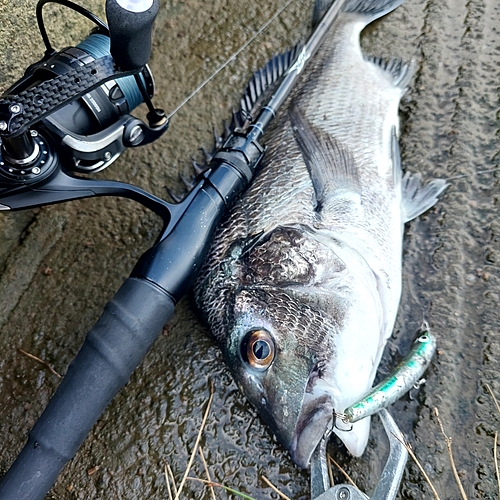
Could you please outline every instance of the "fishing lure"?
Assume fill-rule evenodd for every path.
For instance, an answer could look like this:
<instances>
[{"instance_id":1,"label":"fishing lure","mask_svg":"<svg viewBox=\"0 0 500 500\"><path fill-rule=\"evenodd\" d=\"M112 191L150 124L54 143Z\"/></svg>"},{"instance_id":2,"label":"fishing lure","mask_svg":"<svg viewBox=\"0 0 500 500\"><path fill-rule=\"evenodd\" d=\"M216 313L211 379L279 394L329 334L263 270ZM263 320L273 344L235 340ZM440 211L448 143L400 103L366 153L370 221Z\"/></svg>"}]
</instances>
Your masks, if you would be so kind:
<instances>
[{"instance_id":1,"label":"fishing lure","mask_svg":"<svg viewBox=\"0 0 500 500\"><path fill-rule=\"evenodd\" d=\"M346 423L354 423L364 418L372 415L386 408L399 399L413 387L421 377L429 365L436 351L436 340L430 331L428 324L425 321L420 328L422 334L416 340L410 352L405 358L394 370L389 376L369 392L364 398L345 409L344 413L337 415Z\"/></svg>"},{"instance_id":2,"label":"fishing lure","mask_svg":"<svg viewBox=\"0 0 500 500\"><path fill-rule=\"evenodd\" d=\"M429 365L436 351L436 340L429 329L429 325L424 321L420 328L421 335L416 339L410 352L386 379L376 386L363 398L345 409L344 413L337 413L333 415L347 424L352 424L362 419L377 413L381 418L390 443L390 453L380 481L370 500L394 500L397 494L406 463L408 454L400 438L401 432L386 409L390 405L407 393L419 380ZM326 446L331 432L331 428L323 438L311 459L311 497L315 500L336 500L342 498L353 500L369 499L366 495L352 485L342 484L329 488L326 459Z\"/></svg>"}]
</instances>

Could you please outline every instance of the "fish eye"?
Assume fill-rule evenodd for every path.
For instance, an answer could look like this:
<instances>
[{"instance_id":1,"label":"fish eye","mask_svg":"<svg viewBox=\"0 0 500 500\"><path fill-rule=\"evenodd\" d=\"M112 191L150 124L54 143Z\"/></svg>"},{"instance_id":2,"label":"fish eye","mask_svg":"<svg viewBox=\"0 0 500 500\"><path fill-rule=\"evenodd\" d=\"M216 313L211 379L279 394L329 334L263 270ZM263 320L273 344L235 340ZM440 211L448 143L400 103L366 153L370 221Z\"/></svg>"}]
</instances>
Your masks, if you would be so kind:
<instances>
[{"instance_id":1,"label":"fish eye","mask_svg":"<svg viewBox=\"0 0 500 500\"><path fill-rule=\"evenodd\" d=\"M262 329L249 331L242 344L242 358L253 368L264 370L268 368L274 360L275 354L275 347L274 342L269 332Z\"/></svg>"}]
</instances>

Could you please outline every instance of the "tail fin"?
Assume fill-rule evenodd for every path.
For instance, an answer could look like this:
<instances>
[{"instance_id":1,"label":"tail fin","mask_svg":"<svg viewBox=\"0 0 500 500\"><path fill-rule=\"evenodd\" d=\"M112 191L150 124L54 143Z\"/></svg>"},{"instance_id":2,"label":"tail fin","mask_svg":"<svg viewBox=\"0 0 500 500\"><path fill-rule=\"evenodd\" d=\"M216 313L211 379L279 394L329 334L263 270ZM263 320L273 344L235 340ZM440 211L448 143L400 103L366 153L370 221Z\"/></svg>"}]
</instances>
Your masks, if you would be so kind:
<instances>
[{"instance_id":1,"label":"tail fin","mask_svg":"<svg viewBox=\"0 0 500 500\"><path fill-rule=\"evenodd\" d=\"M383 15L387 14L402 4L406 0L348 0L343 10L346 12L354 12L367 15L373 20L383 16Z\"/></svg>"},{"instance_id":2,"label":"tail fin","mask_svg":"<svg viewBox=\"0 0 500 500\"><path fill-rule=\"evenodd\" d=\"M347 12L364 14L370 18L370 22L390 12L406 1L404 0L348 0L343 8L343 11ZM316 0L314 8L313 19L313 26L317 25L330 6L332 5L333 1L340 1L338 0Z\"/></svg>"}]
</instances>

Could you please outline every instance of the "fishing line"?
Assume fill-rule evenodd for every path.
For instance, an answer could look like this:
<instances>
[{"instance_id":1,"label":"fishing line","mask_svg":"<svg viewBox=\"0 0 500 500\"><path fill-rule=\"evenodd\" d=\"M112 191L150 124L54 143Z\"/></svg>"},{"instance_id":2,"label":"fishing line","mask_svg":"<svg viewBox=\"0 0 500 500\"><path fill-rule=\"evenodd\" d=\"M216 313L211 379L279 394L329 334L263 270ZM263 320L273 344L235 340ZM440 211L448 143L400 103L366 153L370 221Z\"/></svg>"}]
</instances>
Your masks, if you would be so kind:
<instances>
[{"instance_id":1,"label":"fishing line","mask_svg":"<svg viewBox=\"0 0 500 500\"><path fill-rule=\"evenodd\" d=\"M479 175L483 174L490 173L500 170L500 167L497 167L492 169L481 171L476 172L469 174L464 174L457 176L444 179L444 180L449 181L465 178L470 177L475 175Z\"/></svg>"},{"instance_id":2,"label":"fishing line","mask_svg":"<svg viewBox=\"0 0 500 500\"><path fill-rule=\"evenodd\" d=\"M166 117L168 121L175 114L188 102L207 84L221 71L229 64L251 43L290 5L295 0L288 0L286 4L277 11L255 34L246 42L228 59L212 74L205 80Z\"/></svg>"}]
</instances>

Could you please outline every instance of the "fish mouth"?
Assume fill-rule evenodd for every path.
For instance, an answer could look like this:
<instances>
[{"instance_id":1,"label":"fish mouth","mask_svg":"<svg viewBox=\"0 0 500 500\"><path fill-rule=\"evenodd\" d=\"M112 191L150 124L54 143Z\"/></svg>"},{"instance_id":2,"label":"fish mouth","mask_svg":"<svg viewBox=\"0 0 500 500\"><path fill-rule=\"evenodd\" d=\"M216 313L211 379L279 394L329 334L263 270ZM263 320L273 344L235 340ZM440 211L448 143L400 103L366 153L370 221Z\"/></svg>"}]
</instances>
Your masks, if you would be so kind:
<instances>
[{"instance_id":1,"label":"fish mouth","mask_svg":"<svg viewBox=\"0 0 500 500\"><path fill-rule=\"evenodd\" d=\"M333 402L327 394L317 397L304 397L305 401L298 420L295 431L293 440L289 451L294 462L300 467L304 469L309 468L311 457L321 440L327 431L332 428L334 419L334 406Z\"/></svg>"}]
</instances>

